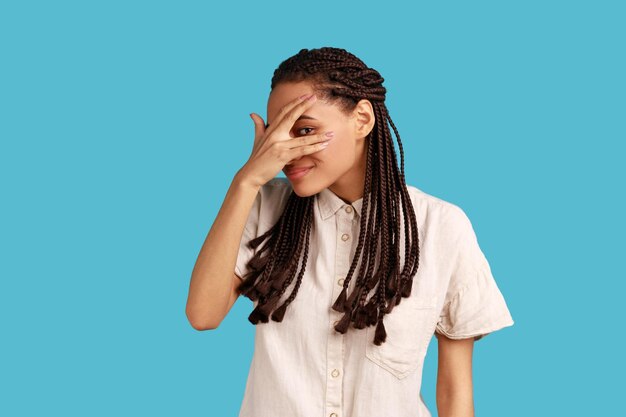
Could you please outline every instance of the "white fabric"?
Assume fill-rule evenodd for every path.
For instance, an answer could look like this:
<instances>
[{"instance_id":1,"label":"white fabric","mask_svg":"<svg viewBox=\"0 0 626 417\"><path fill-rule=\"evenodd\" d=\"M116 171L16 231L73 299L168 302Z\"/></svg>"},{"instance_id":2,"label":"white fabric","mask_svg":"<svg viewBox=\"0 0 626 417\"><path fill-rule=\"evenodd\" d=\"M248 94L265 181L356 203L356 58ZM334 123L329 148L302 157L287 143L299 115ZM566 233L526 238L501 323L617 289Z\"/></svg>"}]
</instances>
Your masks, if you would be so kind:
<instances>
[{"instance_id":1,"label":"white fabric","mask_svg":"<svg viewBox=\"0 0 626 417\"><path fill-rule=\"evenodd\" d=\"M362 198L349 205L327 188L315 197L313 219L307 267L296 298L287 308L283 321L279 323L272 321L256 324L254 353L238 417L430 417L431 413L423 402L420 391L424 358L435 331L454 339L478 337L515 324L493 277L488 263L481 250L469 219L460 207L407 185L416 216L420 242L420 259L410 298L404 298L384 320L388 340L380 346L373 345L375 325L361 329L350 327L344 335L335 331L334 323L344 315L330 308L339 294L355 253L359 234ZM251 210L242 239L235 272L241 278L248 270L246 264L254 254L246 245L247 241L266 232L280 218L292 189L285 178L275 178L262 187ZM404 265L404 223L401 217L400 254ZM348 297L354 288L361 259L349 284ZM286 300L295 284L295 278L281 299Z\"/></svg>"}]
</instances>

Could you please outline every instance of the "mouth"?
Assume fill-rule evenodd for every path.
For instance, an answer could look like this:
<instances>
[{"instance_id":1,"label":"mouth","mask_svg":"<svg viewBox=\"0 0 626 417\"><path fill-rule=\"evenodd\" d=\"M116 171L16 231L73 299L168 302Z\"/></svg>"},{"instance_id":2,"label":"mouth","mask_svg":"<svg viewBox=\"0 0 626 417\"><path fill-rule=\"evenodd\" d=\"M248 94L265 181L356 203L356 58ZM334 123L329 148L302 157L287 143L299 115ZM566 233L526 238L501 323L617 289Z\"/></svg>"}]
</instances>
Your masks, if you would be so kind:
<instances>
[{"instance_id":1,"label":"mouth","mask_svg":"<svg viewBox=\"0 0 626 417\"><path fill-rule=\"evenodd\" d=\"M289 179L297 179L302 177L309 173L314 167L315 166L310 166L308 167L304 167L292 168L284 170L284 171L286 175Z\"/></svg>"}]
</instances>

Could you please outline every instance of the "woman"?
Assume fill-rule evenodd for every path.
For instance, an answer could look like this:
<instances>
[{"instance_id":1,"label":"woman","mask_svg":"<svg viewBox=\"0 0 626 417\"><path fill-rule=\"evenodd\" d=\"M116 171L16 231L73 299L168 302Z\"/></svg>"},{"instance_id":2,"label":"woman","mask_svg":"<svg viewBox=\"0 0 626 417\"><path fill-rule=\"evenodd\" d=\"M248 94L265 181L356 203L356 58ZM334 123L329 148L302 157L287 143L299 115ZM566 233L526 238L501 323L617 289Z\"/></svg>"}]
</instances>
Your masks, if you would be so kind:
<instances>
[{"instance_id":1,"label":"woman","mask_svg":"<svg viewBox=\"0 0 626 417\"><path fill-rule=\"evenodd\" d=\"M424 356L434 333L438 340L437 408L440 416L473 416L472 377L471 369L473 342L492 332L514 323L476 238L472 225L462 209L405 183L403 147L385 104L386 89L379 73L342 48L321 48L302 51L281 63L273 75L267 110L267 125L258 114L251 114L255 127L254 146L249 160L236 174L199 255L192 275L186 314L195 329L216 329L241 293L253 301L255 307L248 318L256 327L255 350L239 416L417 417L431 415L419 394ZM400 148L401 165L397 164L389 123L394 131ZM283 169L287 179L274 177Z\"/></svg>"}]
</instances>

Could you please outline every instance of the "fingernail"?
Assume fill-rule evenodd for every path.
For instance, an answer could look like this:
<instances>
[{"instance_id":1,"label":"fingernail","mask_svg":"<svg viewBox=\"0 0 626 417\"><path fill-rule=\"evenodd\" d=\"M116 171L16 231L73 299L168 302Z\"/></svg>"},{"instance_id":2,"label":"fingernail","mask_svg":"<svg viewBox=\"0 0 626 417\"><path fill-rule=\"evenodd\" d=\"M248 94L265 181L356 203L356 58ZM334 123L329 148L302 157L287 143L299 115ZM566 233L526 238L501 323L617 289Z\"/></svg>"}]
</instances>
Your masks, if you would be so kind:
<instances>
[{"instance_id":1,"label":"fingernail","mask_svg":"<svg viewBox=\"0 0 626 417\"><path fill-rule=\"evenodd\" d=\"M312 101L313 101L317 98L316 97L314 94L310 96L307 100Z\"/></svg>"},{"instance_id":2,"label":"fingernail","mask_svg":"<svg viewBox=\"0 0 626 417\"><path fill-rule=\"evenodd\" d=\"M334 131L328 131L330 132L326 132L325 135L327 137L333 137L334 135Z\"/></svg>"},{"instance_id":3,"label":"fingernail","mask_svg":"<svg viewBox=\"0 0 626 417\"><path fill-rule=\"evenodd\" d=\"M299 97L300 99L304 99L310 96L310 94L305 94Z\"/></svg>"}]
</instances>

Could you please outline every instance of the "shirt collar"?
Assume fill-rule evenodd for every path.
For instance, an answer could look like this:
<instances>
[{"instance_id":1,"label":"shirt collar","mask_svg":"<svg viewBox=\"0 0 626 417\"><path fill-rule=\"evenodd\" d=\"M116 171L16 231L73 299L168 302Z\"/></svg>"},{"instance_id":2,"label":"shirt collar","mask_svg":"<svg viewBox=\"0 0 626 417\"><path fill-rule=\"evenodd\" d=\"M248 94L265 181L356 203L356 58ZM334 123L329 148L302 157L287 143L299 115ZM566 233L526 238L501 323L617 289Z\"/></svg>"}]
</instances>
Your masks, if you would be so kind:
<instances>
[{"instance_id":1,"label":"shirt collar","mask_svg":"<svg viewBox=\"0 0 626 417\"><path fill-rule=\"evenodd\" d=\"M340 209L345 206L350 205L354 208L359 217L361 216L361 209L363 201L363 197L355 201L351 204L346 203L339 197L329 189L325 188L317 194L317 202L319 211L323 220L327 219L334 214Z\"/></svg>"}]
</instances>

